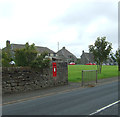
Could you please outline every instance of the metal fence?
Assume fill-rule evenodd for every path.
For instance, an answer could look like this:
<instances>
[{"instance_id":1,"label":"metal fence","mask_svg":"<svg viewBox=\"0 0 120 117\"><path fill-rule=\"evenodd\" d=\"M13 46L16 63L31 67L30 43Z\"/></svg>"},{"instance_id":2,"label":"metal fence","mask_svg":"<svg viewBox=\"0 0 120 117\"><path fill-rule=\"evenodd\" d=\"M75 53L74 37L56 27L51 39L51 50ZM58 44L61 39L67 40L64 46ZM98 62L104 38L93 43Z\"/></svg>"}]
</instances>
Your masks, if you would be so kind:
<instances>
[{"instance_id":1,"label":"metal fence","mask_svg":"<svg viewBox=\"0 0 120 117\"><path fill-rule=\"evenodd\" d=\"M97 84L97 70L82 70L82 86L85 84L93 83L96 82Z\"/></svg>"}]
</instances>

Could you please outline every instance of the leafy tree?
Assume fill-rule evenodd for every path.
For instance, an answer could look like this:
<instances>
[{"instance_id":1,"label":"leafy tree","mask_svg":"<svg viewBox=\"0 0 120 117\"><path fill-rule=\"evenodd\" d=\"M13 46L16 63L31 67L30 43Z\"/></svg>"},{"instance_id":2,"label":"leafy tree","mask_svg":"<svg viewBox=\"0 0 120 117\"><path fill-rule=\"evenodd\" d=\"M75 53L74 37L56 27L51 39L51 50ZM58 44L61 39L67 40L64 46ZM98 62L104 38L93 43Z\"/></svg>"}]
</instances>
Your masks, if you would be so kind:
<instances>
[{"instance_id":1,"label":"leafy tree","mask_svg":"<svg viewBox=\"0 0 120 117\"><path fill-rule=\"evenodd\" d=\"M114 62L117 62L116 57L116 56L113 52L111 53L110 54L111 59L112 58Z\"/></svg>"},{"instance_id":2,"label":"leafy tree","mask_svg":"<svg viewBox=\"0 0 120 117\"><path fill-rule=\"evenodd\" d=\"M35 44L29 45L29 43L26 43L25 46L25 48L19 49L18 48L15 52L15 61L18 67L19 66L30 66L32 61L34 61L37 56L37 52L35 46Z\"/></svg>"},{"instance_id":3,"label":"leafy tree","mask_svg":"<svg viewBox=\"0 0 120 117\"><path fill-rule=\"evenodd\" d=\"M45 58L45 57L48 53L45 52L40 55L38 56L37 57L32 63L31 66L33 68L38 68L42 70L45 68L48 68L50 64L48 63L50 63L50 59L49 58Z\"/></svg>"},{"instance_id":4,"label":"leafy tree","mask_svg":"<svg viewBox=\"0 0 120 117\"><path fill-rule=\"evenodd\" d=\"M115 54L116 60L118 63L118 69L120 72L120 47L116 52Z\"/></svg>"},{"instance_id":5,"label":"leafy tree","mask_svg":"<svg viewBox=\"0 0 120 117\"><path fill-rule=\"evenodd\" d=\"M106 37L100 37L102 38L98 37L94 44L95 45L89 45L89 50L92 54L93 53L95 61L96 61L97 65L98 72L101 73L102 69L103 60L104 61L106 61L108 56L109 55L112 48L112 43L111 43L107 41L106 42Z\"/></svg>"},{"instance_id":6,"label":"leafy tree","mask_svg":"<svg viewBox=\"0 0 120 117\"><path fill-rule=\"evenodd\" d=\"M6 52L7 54L8 58L12 59L11 46L12 45L8 44L5 50L3 48L3 52Z\"/></svg>"},{"instance_id":7,"label":"leafy tree","mask_svg":"<svg viewBox=\"0 0 120 117\"><path fill-rule=\"evenodd\" d=\"M113 53L110 54L111 57L114 61L115 62L119 63L118 64L118 69L120 72L120 48L117 49L119 50L116 50L115 54Z\"/></svg>"},{"instance_id":8,"label":"leafy tree","mask_svg":"<svg viewBox=\"0 0 120 117\"><path fill-rule=\"evenodd\" d=\"M17 66L27 66L26 62L26 58L25 54L24 49L17 49L15 52L15 61Z\"/></svg>"},{"instance_id":9,"label":"leafy tree","mask_svg":"<svg viewBox=\"0 0 120 117\"><path fill-rule=\"evenodd\" d=\"M2 55L2 66L5 67L9 67L10 66L10 62L13 60L11 52L11 45L9 43L6 48L2 49L2 53L1 51Z\"/></svg>"},{"instance_id":10,"label":"leafy tree","mask_svg":"<svg viewBox=\"0 0 120 117\"><path fill-rule=\"evenodd\" d=\"M77 58L77 61L74 63L79 64L80 64L80 58Z\"/></svg>"},{"instance_id":11,"label":"leafy tree","mask_svg":"<svg viewBox=\"0 0 120 117\"><path fill-rule=\"evenodd\" d=\"M3 51L2 52L2 66L5 67L9 67L10 66L9 61L10 63L11 59L8 54L7 52Z\"/></svg>"}]
</instances>

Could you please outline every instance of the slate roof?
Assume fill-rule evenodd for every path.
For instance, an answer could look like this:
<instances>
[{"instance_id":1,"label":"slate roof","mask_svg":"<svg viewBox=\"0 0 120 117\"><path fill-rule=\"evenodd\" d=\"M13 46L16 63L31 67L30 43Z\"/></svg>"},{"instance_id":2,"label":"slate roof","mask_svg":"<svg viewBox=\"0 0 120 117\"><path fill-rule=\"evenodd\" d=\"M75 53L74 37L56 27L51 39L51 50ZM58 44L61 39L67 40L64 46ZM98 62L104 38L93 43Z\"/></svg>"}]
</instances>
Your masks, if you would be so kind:
<instances>
[{"instance_id":1,"label":"slate roof","mask_svg":"<svg viewBox=\"0 0 120 117\"><path fill-rule=\"evenodd\" d=\"M57 52L57 55L61 56L62 58L69 59L70 56L75 59L77 59L75 55L74 55L70 52L64 47L62 49Z\"/></svg>"},{"instance_id":2,"label":"slate roof","mask_svg":"<svg viewBox=\"0 0 120 117\"><path fill-rule=\"evenodd\" d=\"M81 57L81 64L94 63L94 57L92 53L88 53L83 51Z\"/></svg>"},{"instance_id":3,"label":"slate roof","mask_svg":"<svg viewBox=\"0 0 120 117\"><path fill-rule=\"evenodd\" d=\"M84 53L87 60L89 61L93 61L94 59L94 57L92 53Z\"/></svg>"},{"instance_id":4,"label":"slate roof","mask_svg":"<svg viewBox=\"0 0 120 117\"><path fill-rule=\"evenodd\" d=\"M56 53L55 52L48 48L47 47L35 46L37 51L40 53L46 52L54 54L52 53ZM11 44L11 48L12 50L21 49L25 47L25 45L21 44ZM6 47L5 46L5 48L6 48Z\"/></svg>"},{"instance_id":5,"label":"slate roof","mask_svg":"<svg viewBox=\"0 0 120 117\"><path fill-rule=\"evenodd\" d=\"M44 47L36 46L38 52L39 51L41 53L45 52L45 51L49 53L53 53L51 54L56 53L54 51L46 47Z\"/></svg>"}]
</instances>

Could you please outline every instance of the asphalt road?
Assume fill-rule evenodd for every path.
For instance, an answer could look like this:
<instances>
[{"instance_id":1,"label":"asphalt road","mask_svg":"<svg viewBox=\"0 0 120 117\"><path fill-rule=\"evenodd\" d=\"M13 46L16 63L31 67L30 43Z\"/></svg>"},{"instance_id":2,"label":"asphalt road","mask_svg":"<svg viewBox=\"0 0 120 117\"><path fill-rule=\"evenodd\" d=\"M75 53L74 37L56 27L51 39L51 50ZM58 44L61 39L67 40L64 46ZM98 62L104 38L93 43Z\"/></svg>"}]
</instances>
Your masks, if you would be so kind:
<instances>
[{"instance_id":1,"label":"asphalt road","mask_svg":"<svg viewBox=\"0 0 120 117\"><path fill-rule=\"evenodd\" d=\"M42 97L37 98L25 101L22 101L18 103L8 104L3 106L2 109L2 114L5 115L89 115L93 113L93 114L98 115L118 115L118 103L117 103L112 106L106 108L101 111L96 113L97 110L107 106L119 100L118 97L118 82L114 82L112 83L103 85L90 88L81 89L77 89L69 92L64 92L48 96Z\"/></svg>"}]
</instances>

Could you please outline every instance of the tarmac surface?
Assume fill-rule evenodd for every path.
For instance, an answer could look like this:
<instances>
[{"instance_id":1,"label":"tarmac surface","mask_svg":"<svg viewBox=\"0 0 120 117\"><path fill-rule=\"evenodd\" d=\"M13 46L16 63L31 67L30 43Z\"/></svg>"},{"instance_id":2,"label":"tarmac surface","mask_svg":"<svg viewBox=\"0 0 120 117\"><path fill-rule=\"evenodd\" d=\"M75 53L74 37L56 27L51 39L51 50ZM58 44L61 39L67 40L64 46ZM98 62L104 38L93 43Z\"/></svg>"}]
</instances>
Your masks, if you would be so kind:
<instances>
[{"instance_id":1,"label":"tarmac surface","mask_svg":"<svg viewBox=\"0 0 120 117\"><path fill-rule=\"evenodd\" d=\"M118 97L118 85L120 85L120 82L115 81L115 77L114 80L110 79L105 82L105 80L103 83L103 80L98 82L97 85L92 83L83 87L74 83L75 84L72 83L68 85L65 86L68 87L64 89L63 86L54 88L48 88L40 91L36 93L36 97L33 92L28 94L26 92L26 95L31 96L26 98L25 98L23 94L23 98L19 98L21 99L8 102L4 103L4 104L2 108L3 111L2 112L3 115L87 115L85 116L94 115L110 115L115 116L113 115L118 115L118 105L117 105L120 101ZM43 94L40 92L44 91L44 93ZM14 96L14 99L16 99L16 96Z\"/></svg>"},{"instance_id":2,"label":"tarmac surface","mask_svg":"<svg viewBox=\"0 0 120 117\"><path fill-rule=\"evenodd\" d=\"M2 95L2 102L3 106L5 104L19 102L20 99L20 101L23 100L28 100L30 99L39 96L37 97L42 97L50 95L54 95L54 94L63 92L67 92L78 89L81 89L93 87L106 84L111 83L117 81L118 81L118 77L112 77L114 78L109 78L97 80L99 81L96 83L88 84L90 85L81 86L81 83L79 83L69 82L68 85L60 86L46 88L38 90L31 91L25 92L16 93L10 94L6 94Z\"/></svg>"}]
</instances>

